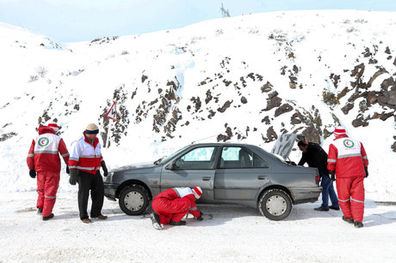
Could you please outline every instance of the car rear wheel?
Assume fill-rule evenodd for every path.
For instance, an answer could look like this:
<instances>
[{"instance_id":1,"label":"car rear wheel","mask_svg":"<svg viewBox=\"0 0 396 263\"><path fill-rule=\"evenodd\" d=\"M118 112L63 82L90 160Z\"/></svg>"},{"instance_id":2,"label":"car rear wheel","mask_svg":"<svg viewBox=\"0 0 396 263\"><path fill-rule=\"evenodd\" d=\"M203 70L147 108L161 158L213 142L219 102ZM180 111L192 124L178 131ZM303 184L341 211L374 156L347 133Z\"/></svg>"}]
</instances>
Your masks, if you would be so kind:
<instances>
[{"instance_id":1,"label":"car rear wheel","mask_svg":"<svg viewBox=\"0 0 396 263\"><path fill-rule=\"evenodd\" d=\"M288 217L292 209L292 201L290 197L284 190L278 189L271 189L264 192L259 200L258 207L261 214L271 220L279 221L284 219Z\"/></svg>"},{"instance_id":2,"label":"car rear wheel","mask_svg":"<svg viewBox=\"0 0 396 263\"><path fill-rule=\"evenodd\" d=\"M139 215L143 214L146 210L149 204L149 194L147 190L142 186L137 184L133 184L123 188L120 193L119 201L119 205L122 211L128 215Z\"/></svg>"}]
</instances>

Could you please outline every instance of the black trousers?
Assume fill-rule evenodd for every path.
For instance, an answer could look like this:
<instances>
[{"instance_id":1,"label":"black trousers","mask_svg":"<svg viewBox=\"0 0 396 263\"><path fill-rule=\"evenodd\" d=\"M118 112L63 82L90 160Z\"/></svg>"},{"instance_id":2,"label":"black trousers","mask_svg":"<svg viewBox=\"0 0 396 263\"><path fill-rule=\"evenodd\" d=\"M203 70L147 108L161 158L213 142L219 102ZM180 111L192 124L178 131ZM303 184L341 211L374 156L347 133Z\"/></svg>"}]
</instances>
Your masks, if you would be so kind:
<instances>
[{"instance_id":1,"label":"black trousers","mask_svg":"<svg viewBox=\"0 0 396 263\"><path fill-rule=\"evenodd\" d=\"M101 215L101 211L103 206L104 196L104 186L103 182L102 177L99 170L95 175L80 171L78 179L79 186L78 197L78 201L80 216L81 220L88 218L87 207L88 203L89 191L91 191L92 206L91 209L91 217L97 217Z\"/></svg>"}]
</instances>

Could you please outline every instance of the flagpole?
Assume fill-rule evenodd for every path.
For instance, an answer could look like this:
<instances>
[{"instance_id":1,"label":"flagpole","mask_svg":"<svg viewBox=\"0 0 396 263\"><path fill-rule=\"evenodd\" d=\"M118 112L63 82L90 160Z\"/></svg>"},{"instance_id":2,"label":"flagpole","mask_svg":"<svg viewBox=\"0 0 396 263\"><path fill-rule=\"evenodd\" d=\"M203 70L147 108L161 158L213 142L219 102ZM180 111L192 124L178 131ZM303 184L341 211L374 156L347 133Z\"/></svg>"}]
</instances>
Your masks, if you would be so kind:
<instances>
[{"instance_id":1,"label":"flagpole","mask_svg":"<svg viewBox=\"0 0 396 263\"><path fill-rule=\"evenodd\" d=\"M111 132L112 127L113 129L114 122L115 120L111 118L107 119L109 120L108 131L107 136L108 134L107 141L107 148L111 147L110 146Z\"/></svg>"},{"instance_id":2,"label":"flagpole","mask_svg":"<svg viewBox=\"0 0 396 263\"><path fill-rule=\"evenodd\" d=\"M109 148L110 140L111 134L110 136L111 130L112 127L113 129L113 125L112 120L114 123L117 119L117 113L116 106L116 102L114 102L110 109L105 116L109 121L107 134L106 143L107 148ZM112 116L110 116L110 113L112 113ZM114 112L111 111L113 110Z\"/></svg>"},{"instance_id":3,"label":"flagpole","mask_svg":"<svg viewBox=\"0 0 396 263\"><path fill-rule=\"evenodd\" d=\"M107 134L106 145L108 149L110 145L109 146L110 142L110 136L111 138L110 134L111 130L111 125L112 121L113 120L109 119L108 118L109 122Z\"/></svg>"}]
</instances>

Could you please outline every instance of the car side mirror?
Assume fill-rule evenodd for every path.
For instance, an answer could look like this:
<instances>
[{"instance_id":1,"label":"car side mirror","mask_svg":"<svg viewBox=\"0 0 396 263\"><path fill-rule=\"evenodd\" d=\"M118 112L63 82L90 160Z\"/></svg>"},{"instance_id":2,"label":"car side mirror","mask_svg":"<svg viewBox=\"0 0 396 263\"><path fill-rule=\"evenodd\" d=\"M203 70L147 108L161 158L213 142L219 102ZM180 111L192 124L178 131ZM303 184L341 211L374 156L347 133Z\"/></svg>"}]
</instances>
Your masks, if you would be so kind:
<instances>
[{"instance_id":1,"label":"car side mirror","mask_svg":"<svg viewBox=\"0 0 396 263\"><path fill-rule=\"evenodd\" d=\"M175 170L176 168L175 162L174 161L172 162L168 165L166 167L167 170Z\"/></svg>"}]
</instances>

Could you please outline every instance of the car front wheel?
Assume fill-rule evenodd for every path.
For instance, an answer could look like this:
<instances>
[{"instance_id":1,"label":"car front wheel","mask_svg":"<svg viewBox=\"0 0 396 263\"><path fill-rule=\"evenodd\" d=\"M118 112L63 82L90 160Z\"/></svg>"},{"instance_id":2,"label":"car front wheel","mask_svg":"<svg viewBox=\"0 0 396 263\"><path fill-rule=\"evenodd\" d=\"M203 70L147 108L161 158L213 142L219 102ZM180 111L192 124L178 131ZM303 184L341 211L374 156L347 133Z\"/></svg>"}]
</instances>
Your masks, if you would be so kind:
<instances>
[{"instance_id":1,"label":"car front wheel","mask_svg":"<svg viewBox=\"0 0 396 263\"><path fill-rule=\"evenodd\" d=\"M292 209L292 201L290 197L284 190L278 189L271 189L265 191L262 195L259 200L258 207L261 214L271 220L279 221L284 219L288 217Z\"/></svg>"},{"instance_id":2,"label":"car front wheel","mask_svg":"<svg viewBox=\"0 0 396 263\"><path fill-rule=\"evenodd\" d=\"M149 204L149 195L147 191L143 186L137 184L133 184L123 188L120 193L119 200L119 205L122 211L128 215L139 215L143 214L146 210Z\"/></svg>"}]
</instances>

